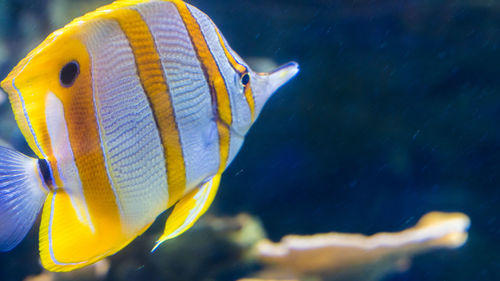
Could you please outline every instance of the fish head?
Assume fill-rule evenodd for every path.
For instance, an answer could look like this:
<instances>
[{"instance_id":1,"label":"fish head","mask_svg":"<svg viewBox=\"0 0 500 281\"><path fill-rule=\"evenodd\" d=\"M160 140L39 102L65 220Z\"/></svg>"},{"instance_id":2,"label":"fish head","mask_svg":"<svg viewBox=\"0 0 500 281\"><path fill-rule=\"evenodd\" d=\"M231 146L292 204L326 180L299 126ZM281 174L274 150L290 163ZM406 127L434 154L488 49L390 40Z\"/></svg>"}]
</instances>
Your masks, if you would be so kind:
<instances>
[{"instance_id":1,"label":"fish head","mask_svg":"<svg viewBox=\"0 0 500 281\"><path fill-rule=\"evenodd\" d=\"M89 55L84 44L76 32L72 32L71 25L55 32L50 35L37 47L30 52L8 75L1 83L1 87L7 92L17 122L29 145L39 157L46 157L48 153L43 153L51 150L46 121L52 111L47 101L49 96L55 96L60 100L64 107L75 106L78 102L78 97L87 96L91 92Z\"/></svg>"},{"instance_id":2,"label":"fish head","mask_svg":"<svg viewBox=\"0 0 500 281\"><path fill-rule=\"evenodd\" d=\"M235 118L233 118L232 129L241 135L245 135L256 120L265 104L276 90L282 86L295 76L299 71L299 65L295 62L290 62L283 65L270 72L258 72L254 71L244 63L242 59L235 54L234 56L245 66L245 71L239 72L235 72L235 86L230 93L231 98L231 102L233 109Z\"/></svg>"}]
</instances>

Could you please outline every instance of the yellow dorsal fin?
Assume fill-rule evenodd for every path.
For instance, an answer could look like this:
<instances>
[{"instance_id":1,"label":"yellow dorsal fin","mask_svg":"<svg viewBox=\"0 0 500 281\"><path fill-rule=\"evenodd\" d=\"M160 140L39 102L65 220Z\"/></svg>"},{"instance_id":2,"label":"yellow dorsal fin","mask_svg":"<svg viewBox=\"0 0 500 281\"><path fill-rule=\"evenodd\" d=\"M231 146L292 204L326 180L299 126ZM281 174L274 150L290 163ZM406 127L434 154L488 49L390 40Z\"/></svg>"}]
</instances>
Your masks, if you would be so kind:
<instances>
[{"instance_id":1,"label":"yellow dorsal fin","mask_svg":"<svg viewBox=\"0 0 500 281\"><path fill-rule=\"evenodd\" d=\"M164 232L161 237L157 241L155 247L151 250L153 251L162 243L167 240L174 238L178 236L190 228L207 210L213 201L220 182L221 175L217 174L209 181L205 183L199 188L192 191L185 196L175 205L174 209L168 218L166 223Z\"/></svg>"}]
</instances>

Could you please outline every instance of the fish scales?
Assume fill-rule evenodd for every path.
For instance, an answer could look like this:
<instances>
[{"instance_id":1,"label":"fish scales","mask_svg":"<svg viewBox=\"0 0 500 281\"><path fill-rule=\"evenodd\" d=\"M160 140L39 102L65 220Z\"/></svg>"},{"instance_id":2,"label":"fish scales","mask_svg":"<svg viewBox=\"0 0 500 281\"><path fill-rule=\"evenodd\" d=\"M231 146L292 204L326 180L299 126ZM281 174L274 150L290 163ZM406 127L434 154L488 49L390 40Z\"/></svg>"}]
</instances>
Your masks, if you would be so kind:
<instances>
[{"instance_id":1,"label":"fish scales","mask_svg":"<svg viewBox=\"0 0 500 281\"><path fill-rule=\"evenodd\" d=\"M166 162L168 188L170 196L169 203L173 204L184 192L186 180L185 179L185 164L183 158L181 145L171 98L155 43L149 28L138 11L131 9L123 9L116 15L116 19L120 24L121 28L125 32L134 54L139 76L154 113L155 119L161 136Z\"/></svg>"},{"instance_id":2,"label":"fish scales","mask_svg":"<svg viewBox=\"0 0 500 281\"><path fill-rule=\"evenodd\" d=\"M175 5L167 2L157 2L150 5L142 5L136 8L142 15L148 25L155 40L171 95L182 146L186 170L186 189L191 190L200 182L217 172L219 161L219 146L216 128L216 116L214 115L210 90L202 69L201 63L198 59L184 23L181 18ZM165 18L165 14L170 15Z\"/></svg>"},{"instance_id":3,"label":"fish scales","mask_svg":"<svg viewBox=\"0 0 500 281\"><path fill-rule=\"evenodd\" d=\"M87 46L94 62L92 66L93 82L94 108L100 133L100 140L110 183L113 190L124 226L123 230L133 232L143 227L153 219L165 208L165 203L168 199L167 178L163 143L151 101L144 89L147 89L142 82L133 50L134 45L130 44L123 29L117 21L110 19L106 29L98 32L103 35L88 40ZM101 36L112 36L112 40L103 41ZM112 79L118 76L126 77L126 79ZM167 106L160 110L170 110ZM166 97L169 93L163 93Z\"/></svg>"}]
</instances>

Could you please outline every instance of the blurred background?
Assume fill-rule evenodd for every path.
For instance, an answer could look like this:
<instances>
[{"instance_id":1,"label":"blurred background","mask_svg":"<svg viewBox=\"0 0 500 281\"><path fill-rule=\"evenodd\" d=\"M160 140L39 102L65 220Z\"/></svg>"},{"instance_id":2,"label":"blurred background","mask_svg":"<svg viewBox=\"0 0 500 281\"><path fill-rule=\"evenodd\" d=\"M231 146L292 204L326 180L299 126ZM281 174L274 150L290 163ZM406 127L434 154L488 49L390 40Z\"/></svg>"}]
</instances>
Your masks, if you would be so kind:
<instances>
[{"instance_id":1,"label":"blurred background","mask_svg":"<svg viewBox=\"0 0 500 281\"><path fill-rule=\"evenodd\" d=\"M383 280L500 280L500 78L500 2L493 0L270 0L194 0L189 2L209 15L225 36L233 49L257 68L263 67L263 58L281 64L293 60L300 64L301 72L272 97L246 139L245 145L223 176L219 192L209 213L218 216L232 216L244 211L260 219L270 239L276 241L288 234L310 234L333 231L371 234L383 231L399 231L415 224L420 216L432 210L465 212L472 220L469 239L463 247L454 251L436 251L415 257L409 271L387 275ZM78 16L110 1L40 0L0 0L0 79L4 78L14 65L51 32ZM36 226L13 252L0 253L0 280L20 280L43 271L38 261ZM0 138L26 154L30 151L16 125L8 101L0 105ZM255 268L226 264L223 271L207 271L201 267L189 268L200 273L194 277L176 280L234 280L245 276ZM107 280L122 280L112 266L129 255L148 255L152 243L138 241L111 258L112 269ZM148 271L148 262L138 259L132 280L167 280L157 272ZM162 218L154 224L151 233L160 233L165 222ZM216 257L207 260L203 266L210 267L207 263L218 261Z\"/></svg>"}]
</instances>

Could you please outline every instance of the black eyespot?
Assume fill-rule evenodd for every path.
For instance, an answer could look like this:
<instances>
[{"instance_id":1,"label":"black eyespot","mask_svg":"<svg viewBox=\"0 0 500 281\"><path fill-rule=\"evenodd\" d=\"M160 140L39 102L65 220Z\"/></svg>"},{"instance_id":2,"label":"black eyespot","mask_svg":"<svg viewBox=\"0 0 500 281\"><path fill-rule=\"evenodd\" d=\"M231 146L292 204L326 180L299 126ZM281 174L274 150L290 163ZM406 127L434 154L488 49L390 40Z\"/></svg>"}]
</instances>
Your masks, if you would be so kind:
<instances>
[{"instance_id":1,"label":"black eyespot","mask_svg":"<svg viewBox=\"0 0 500 281\"><path fill-rule=\"evenodd\" d=\"M240 81L243 86L245 86L249 83L250 79L250 77L248 73L246 73L242 75Z\"/></svg>"},{"instance_id":2,"label":"black eyespot","mask_svg":"<svg viewBox=\"0 0 500 281\"><path fill-rule=\"evenodd\" d=\"M47 160L43 159L39 159L38 162L39 168L42 175L44 181L47 186L52 186L52 185L54 181L51 173L49 164Z\"/></svg>"},{"instance_id":3,"label":"black eyespot","mask_svg":"<svg viewBox=\"0 0 500 281\"><path fill-rule=\"evenodd\" d=\"M79 66L78 62L74 61L72 61L68 63L61 69L60 74L60 82L63 87L68 87L72 86L77 77L79 73Z\"/></svg>"}]
</instances>

